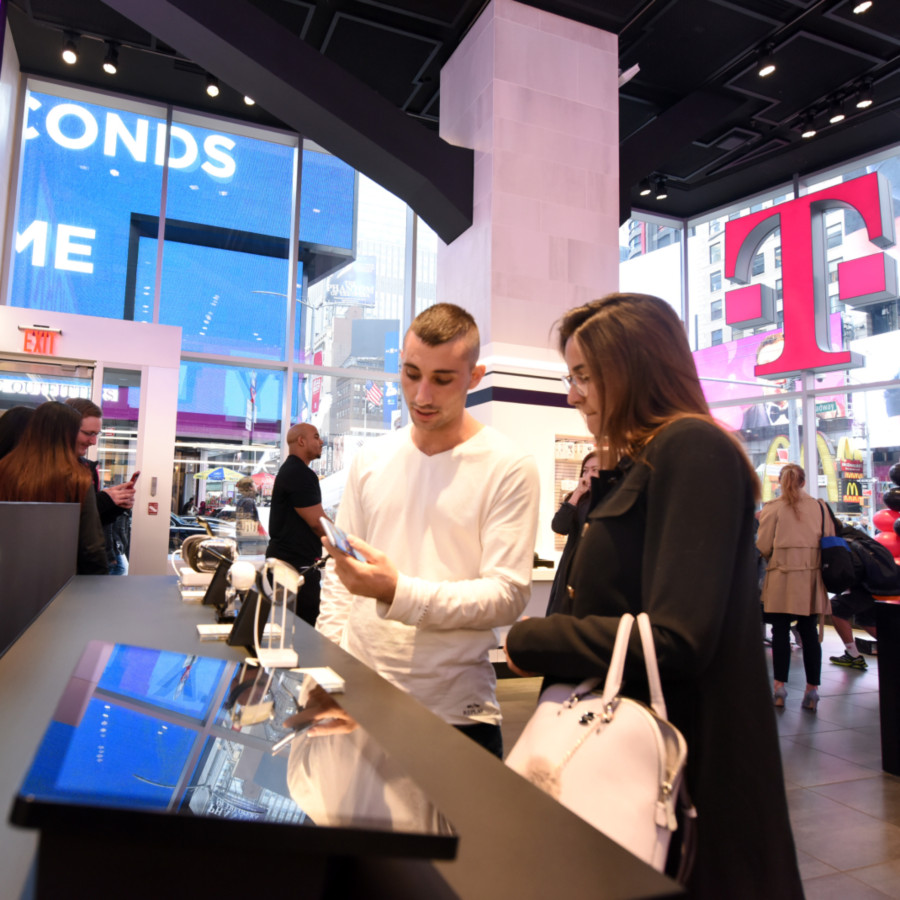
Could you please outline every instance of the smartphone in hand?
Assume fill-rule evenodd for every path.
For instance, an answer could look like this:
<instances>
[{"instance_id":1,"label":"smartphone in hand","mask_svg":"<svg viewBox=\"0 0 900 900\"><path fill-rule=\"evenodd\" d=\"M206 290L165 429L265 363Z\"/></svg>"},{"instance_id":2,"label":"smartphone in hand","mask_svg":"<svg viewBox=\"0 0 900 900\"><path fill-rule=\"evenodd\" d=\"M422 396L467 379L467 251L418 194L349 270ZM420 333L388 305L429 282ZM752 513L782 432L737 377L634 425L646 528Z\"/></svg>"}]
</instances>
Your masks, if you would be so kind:
<instances>
[{"instance_id":1,"label":"smartphone in hand","mask_svg":"<svg viewBox=\"0 0 900 900\"><path fill-rule=\"evenodd\" d=\"M348 537L345 532L332 522L325 517L320 517L320 522L327 538L331 544L345 554L353 556L359 561L366 562L365 558L350 544Z\"/></svg>"},{"instance_id":2,"label":"smartphone in hand","mask_svg":"<svg viewBox=\"0 0 900 900\"><path fill-rule=\"evenodd\" d=\"M133 486L134 486L140 474L139 470L133 473L130 479L129 483Z\"/></svg>"}]
</instances>

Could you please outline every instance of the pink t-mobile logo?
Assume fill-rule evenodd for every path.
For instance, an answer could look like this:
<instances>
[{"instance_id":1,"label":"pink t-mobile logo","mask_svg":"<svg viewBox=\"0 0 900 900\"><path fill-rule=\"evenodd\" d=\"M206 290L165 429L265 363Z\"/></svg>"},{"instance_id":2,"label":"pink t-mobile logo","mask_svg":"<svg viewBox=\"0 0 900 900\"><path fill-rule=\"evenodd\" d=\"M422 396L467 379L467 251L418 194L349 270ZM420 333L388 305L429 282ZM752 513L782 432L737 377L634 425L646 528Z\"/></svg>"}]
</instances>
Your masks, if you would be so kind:
<instances>
[{"instance_id":1,"label":"pink t-mobile logo","mask_svg":"<svg viewBox=\"0 0 900 900\"><path fill-rule=\"evenodd\" d=\"M777 226L781 228L784 329L783 350L777 359L755 365L756 377L781 377L799 374L802 370L824 371L857 367L864 363L860 354L831 348L828 327L827 266L824 213L827 208L854 208L863 218L869 240L878 247L888 247L896 243L890 186L881 174L872 173L731 221L726 224L725 277L747 286L725 292L726 324L748 327L776 324L774 291L763 285L749 285L751 263L761 243ZM882 252L838 264L839 299L857 308L898 298L897 264L893 258Z\"/></svg>"}]
</instances>

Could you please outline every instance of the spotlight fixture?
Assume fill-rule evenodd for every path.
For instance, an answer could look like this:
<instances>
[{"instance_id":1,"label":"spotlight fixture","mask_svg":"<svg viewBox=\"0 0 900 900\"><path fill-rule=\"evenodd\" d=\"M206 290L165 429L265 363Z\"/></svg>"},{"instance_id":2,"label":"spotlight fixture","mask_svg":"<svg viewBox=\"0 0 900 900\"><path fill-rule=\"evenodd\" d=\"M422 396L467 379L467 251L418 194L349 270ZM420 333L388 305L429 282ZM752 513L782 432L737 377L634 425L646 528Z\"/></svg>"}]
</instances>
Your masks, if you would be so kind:
<instances>
[{"instance_id":1,"label":"spotlight fixture","mask_svg":"<svg viewBox=\"0 0 900 900\"><path fill-rule=\"evenodd\" d=\"M869 107L873 104L873 98L872 83L870 79L865 79L862 84L856 102L856 107L860 109L865 109Z\"/></svg>"},{"instance_id":2,"label":"spotlight fixture","mask_svg":"<svg viewBox=\"0 0 900 900\"><path fill-rule=\"evenodd\" d=\"M107 51L102 66L103 70L108 74L113 75L117 74L118 62L118 51L115 42L107 41Z\"/></svg>"},{"instance_id":3,"label":"spotlight fixture","mask_svg":"<svg viewBox=\"0 0 900 900\"><path fill-rule=\"evenodd\" d=\"M245 95L243 98L244 103L249 106L251 106L255 105L255 100L249 96Z\"/></svg>"},{"instance_id":4,"label":"spotlight fixture","mask_svg":"<svg viewBox=\"0 0 900 900\"><path fill-rule=\"evenodd\" d=\"M835 100L829 108L828 113L828 119L830 124L836 124L844 120L846 116L843 110L843 103L839 100Z\"/></svg>"},{"instance_id":5,"label":"spotlight fixture","mask_svg":"<svg viewBox=\"0 0 900 900\"><path fill-rule=\"evenodd\" d=\"M863 14L871 8L873 4L872 0L862 0L862 2L857 3L852 10L855 15Z\"/></svg>"},{"instance_id":6,"label":"spotlight fixture","mask_svg":"<svg viewBox=\"0 0 900 900\"><path fill-rule=\"evenodd\" d=\"M208 73L206 76L206 93L211 97L217 97L219 94L219 88L218 79L214 76Z\"/></svg>"},{"instance_id":7,"label":"spotlight fixture","mask_svg":"<svg viewBox=\"0 0 900 900\"><path fill-rule=\"evenodd\" d=\"M776 66L772 57L773 45L769 42L760 53L757 65L757 73L759 77L766 77L770 75L776 70Z\"/></svg>"},{"instance_id":8,"label":"spotlight fixture","mask_svg":"<svg viewBox=\"0 0 900 900\"><path fill-rule=\"evenodd\" d=\"M73 35L67 33L62 52L62 58L64 62L70 65L74 65L78 59L77 46Z\"/></svg>"},{"instance_id":9,"label":"spotlight fixture","mask_svg":"<svg viewBox=\"0 0 900 900\"><path fill-rule=\"evenodd\" d=\"M655 200L662 200L666 199L668 195L667 190L667 180L665 176L658 176L656 179L656 193Z\"/></svg>"},{"instance_id":10,"label":"spotlight fixture","mask_svg":"<svg viewBox=\"0 0 900 900\"><path fill-rule=\"evenodd\" d=\"M639 196L647 196L651 193L652 189L649 178L644 177L639 184Z\"/></svg>"},{"instance_id":11,"label":"spotlight fixture","mask_svg":"<svg viewBox=\"0 0 900 900\"><path fill-rule=\"evenodd\" d=\"M813 122L813 114L807 113L801 121L800 131L802 139L810 139L815 136L817 132Z\"/></svg>"}]
</instances>

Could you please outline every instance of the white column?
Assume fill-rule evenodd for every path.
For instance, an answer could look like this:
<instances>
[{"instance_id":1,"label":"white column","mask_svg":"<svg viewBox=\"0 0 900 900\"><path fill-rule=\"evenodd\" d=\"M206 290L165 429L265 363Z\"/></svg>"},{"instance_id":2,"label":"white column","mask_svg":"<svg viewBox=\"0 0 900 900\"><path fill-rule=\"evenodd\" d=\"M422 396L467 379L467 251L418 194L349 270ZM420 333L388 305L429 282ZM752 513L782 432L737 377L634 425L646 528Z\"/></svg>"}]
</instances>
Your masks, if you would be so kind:
<instances>
[{"instance_id":1,"label":"white column","mask_svg":"<svg viewBox=\"0 0 900 900\"><path fill-rule=\"evenodd\" d=\"M618 289L618 55L615 35L509 0L492 0L441 72L441 136L449 142L475 149L474 224L450 245L439 243L437 298L461 305L473 313L482 333L482 360L489 370L481 389L470 400L472 413L513 437L537 458L542 480L541 525L537 550L552 556L551 518L554 512L554 434L587 435L580 417L572 410L549 404L564 393L558 377L564 370L554 344L553 325L568 308Z\"/></svg>"}]
</instances>

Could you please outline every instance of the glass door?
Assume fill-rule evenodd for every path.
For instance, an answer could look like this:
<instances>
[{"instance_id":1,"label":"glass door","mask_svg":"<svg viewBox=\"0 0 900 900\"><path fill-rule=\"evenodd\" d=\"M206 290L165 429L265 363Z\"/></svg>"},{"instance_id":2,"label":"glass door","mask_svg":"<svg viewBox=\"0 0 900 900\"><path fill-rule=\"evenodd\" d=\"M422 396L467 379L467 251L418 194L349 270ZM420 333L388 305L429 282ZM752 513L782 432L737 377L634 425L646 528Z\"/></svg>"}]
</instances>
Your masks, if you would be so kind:
<instances>
[{"instance_id":1,"label":"glass door","mask_svg":"<svg viewBox=\"0 0 900 900\"><path fill-rule=\"evenodd\" d=\"M103 369L101 403L103 414L101 433L98 437L96 450L101 489L127 481L137 469L138 437L140 423L141 395L141 370L109 367ZM127 574L128 570L132 533L132 512L128 511L117 518L113 526L113 534L107 534L107 541L115 540L119 563L113 574Z\"/></svg>"},{"instance_id":2,"label":"glass door","mask_svg":"<svg viewBox=\"0 0 900 900\"><path fill-rule=\"evenodd\" d=\"M70 397L91 398L94 366L87 363L60 364L28 359L0 357L0 414L13 406L36 407L48 400L64 401Z\"/></svg>"}]
</instances>

